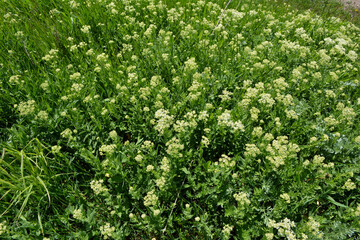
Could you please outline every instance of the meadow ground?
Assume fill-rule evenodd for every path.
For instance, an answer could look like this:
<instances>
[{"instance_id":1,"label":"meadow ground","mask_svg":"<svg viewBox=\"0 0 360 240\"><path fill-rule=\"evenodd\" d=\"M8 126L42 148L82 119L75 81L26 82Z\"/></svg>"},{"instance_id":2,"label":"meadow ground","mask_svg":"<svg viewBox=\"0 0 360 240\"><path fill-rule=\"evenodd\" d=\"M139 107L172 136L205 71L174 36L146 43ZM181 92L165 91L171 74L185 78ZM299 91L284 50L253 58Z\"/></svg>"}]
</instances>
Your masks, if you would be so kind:
<instances>
[{"instance_id":1,"label":"meadow ground","mask_svg":"<svg viewBox=\"0 0 360 240\"><path fill-rule=\"evenodd\" d=\"M225 1L180 1L136 0L36 1L20 0L0 3L0 208L0 239L265 239L305 240L310 239L357 239L360 235L360 70L360 38L359 15L355 8L346 9L337 2L321 0L252 0L232 1L224 12Z\"/></svg>"},{"instance_id":2,"label":"meadow ground","mask_svg":"<svg viewBox=\"0 0 360 240\"><path fill-rule=\"evenodd\" d=\"M357 9L358 11L360 8L360 0L340 0L344 3L342 4L348 5Z\"/></svg>"}]
</instances>

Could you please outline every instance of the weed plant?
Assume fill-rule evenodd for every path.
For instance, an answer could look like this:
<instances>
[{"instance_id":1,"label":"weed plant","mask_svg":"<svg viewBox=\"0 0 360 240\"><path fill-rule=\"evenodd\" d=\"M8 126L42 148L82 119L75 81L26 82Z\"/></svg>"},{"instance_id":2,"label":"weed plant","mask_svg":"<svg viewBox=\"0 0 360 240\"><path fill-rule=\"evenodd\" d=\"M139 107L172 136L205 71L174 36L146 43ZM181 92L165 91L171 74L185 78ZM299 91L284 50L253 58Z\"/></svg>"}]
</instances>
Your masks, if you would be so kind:
<instances>
[{"instance_id":1,"label":"weed plant","mask_svg":"<svg viewBox=\"0 0 360 240\"><path fill-rule=\"evenodd\" d=\"M323 17L309 11L296 11L280 1L233 1L216 27L225 5L203 0L183 3L137 0L112 1L108 0L16 1L7 0L0 3L1 64L0 69L0 239L299 239L356 239L360 233L360 128L360 88L359 59L360 27L333 16Z\"/></svg>"}]
</instances>

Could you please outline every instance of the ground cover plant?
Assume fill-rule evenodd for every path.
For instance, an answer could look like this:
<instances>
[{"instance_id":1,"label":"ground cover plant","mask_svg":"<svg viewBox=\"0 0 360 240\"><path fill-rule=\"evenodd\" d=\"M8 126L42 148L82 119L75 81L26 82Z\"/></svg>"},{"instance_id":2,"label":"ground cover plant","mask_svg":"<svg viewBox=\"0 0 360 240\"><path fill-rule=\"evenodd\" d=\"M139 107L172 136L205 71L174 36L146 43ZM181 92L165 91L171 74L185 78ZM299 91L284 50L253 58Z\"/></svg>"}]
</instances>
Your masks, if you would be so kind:
<instances>
[{"instance_id":1,"label":"ground cover plant","mask_svg":"<svg viewBox=\"0 0 360 240\"><path fill-rule=\"evenodd\" d=\"M198 1L183 3L139 0L35 1L22 0L1 2L0 141L0 239L305 239L356 239L360 233L359 167L360 155L360 88L359 59L360 27L335 17L322 17L310 11L295 11L285 4L275 1L233 1L223 13L226 2Z\"/></svg>"}]
</instances>

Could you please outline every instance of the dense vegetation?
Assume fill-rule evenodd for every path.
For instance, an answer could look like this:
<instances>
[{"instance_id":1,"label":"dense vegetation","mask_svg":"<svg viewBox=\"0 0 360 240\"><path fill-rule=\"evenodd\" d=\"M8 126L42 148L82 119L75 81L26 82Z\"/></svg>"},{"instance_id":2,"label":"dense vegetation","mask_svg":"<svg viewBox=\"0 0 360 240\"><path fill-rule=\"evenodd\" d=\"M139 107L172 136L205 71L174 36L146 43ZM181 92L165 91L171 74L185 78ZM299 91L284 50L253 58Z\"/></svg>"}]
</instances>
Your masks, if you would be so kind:
<instances>
[{"instance_id":1,"label":"dense vegetation","mask_svg":"<svg viewBox=\"0 0 360 240\"><path fill-rule=\"evenodd\" d=\"M359 26L335 17L320 16L310 11L296 11L279 1L234 1L222 15L226 2L192 1L181 3L141 0L31 1L25 0L13 1L0 2L1 69L0 76L0 239L289 239L354 239L360 235L360 121Z\"/></svg>"}]
</instances>

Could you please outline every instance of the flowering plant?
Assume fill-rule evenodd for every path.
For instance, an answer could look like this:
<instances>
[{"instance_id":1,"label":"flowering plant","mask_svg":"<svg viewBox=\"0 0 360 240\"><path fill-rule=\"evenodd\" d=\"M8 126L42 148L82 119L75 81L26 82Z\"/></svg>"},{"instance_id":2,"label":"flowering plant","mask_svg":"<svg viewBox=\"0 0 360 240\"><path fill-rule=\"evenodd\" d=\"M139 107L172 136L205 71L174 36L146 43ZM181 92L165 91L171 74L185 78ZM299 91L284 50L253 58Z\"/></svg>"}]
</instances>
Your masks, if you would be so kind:
<instances>
[{"instance_id":1,"label":"flowering plant","mask_svg":"<svg viewBox=\"0 0 360 240\"><path fill-rule=\"evenodd\" d=\"M0 133L0 239L185 239L191 237L199 239L355 239L360 233L359 169L360 143L360 93L359 56L360 26L334 17L320 16L310 11L294 11L287 5L265 0L233 2L227 6L214 1L164 2L157 0L87 0L39 1L33 2L1 2L1 55L9 57L1 62Z\"/></svg>"}]
</instances>

